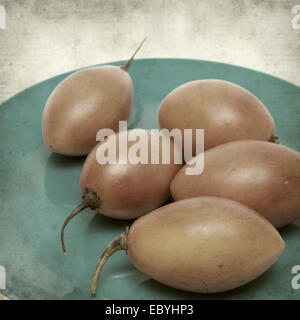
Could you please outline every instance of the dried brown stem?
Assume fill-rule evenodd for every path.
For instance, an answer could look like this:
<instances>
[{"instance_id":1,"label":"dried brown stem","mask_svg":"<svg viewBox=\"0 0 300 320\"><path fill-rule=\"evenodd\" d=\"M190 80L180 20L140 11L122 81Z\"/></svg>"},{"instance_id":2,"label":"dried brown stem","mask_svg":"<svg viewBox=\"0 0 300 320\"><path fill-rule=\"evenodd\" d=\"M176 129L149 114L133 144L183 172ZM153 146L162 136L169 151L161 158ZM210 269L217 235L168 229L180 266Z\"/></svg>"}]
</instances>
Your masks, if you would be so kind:
<instances>
[{"instance_id":1,"label":"dried brown stem","mask_svg":"<svg viewBox=\"0 0 300 320\"><path fill-rule=\"evenodd\" d=\"M93 191L87 188L85 188L85 189L82 202L72 211L63 224L61 231L61 241L62 249L64 254L67 255L64 239L64 231L67 225L70 221L73 218L82 211L89 207L89 208L94 209L96 209L100 207L100 200L96 192Z\"/></svg>"},{"instance_id":2,"label":"dried brown stem","mask_svg":"<svg viewBox=\"0 0 300 320\"><path fill-rule=\"evenodd\" d=\"M94 296L96 295L97 287L100 274L103 267L105 263L111 255L118 251L123 250L127 251L127 241L129 228L127 226L125 232L121 234L116 238L109 243L105 250L102 254L98 262L93 276L91 288L91 295Z\"/></svg>"},{"instance_id":3,"label":"dried brown stem","mask_svg":"<svg viewBox=\"0 0 300 320\"><path fill-rule=\"evenodd\" d=\"M279 138L276 136L274 134L270 140L270 142L278 144L280 144Z\"/></svg>"},{"instance_id":4,"label":"dried brown stem","mask_svg":"<svg viewBox=\"0 0 300 320\"><path fill-rule=\"evenodd\" d=\"M134 59L135 55L136 55L142 46L143 44L146 40L146 38L144 38L144 39L138 47L132 56L121 68L122 69L125 71L127 71L131 64Z\"/></svg>"}]
</instances>

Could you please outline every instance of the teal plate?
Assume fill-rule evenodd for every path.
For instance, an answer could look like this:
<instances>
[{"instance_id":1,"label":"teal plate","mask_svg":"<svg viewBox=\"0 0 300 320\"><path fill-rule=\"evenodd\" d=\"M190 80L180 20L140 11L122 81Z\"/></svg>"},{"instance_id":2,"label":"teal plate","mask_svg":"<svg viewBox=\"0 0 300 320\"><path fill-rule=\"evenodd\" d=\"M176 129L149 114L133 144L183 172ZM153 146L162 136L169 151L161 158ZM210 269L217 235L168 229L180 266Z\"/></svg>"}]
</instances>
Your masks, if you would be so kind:
<instances>
[{"instance_id":1,"label":"teal plate","mask_svg":"<svg viewBox=\"0 0 300 320\"><path fill-rule=\"evenodd\" d=\"M112 220L101 216L89 210L75 218L66 230L65 237L69 255L65 258L60 247L60 228L67 215L80 201L79 179L81 168L84 158L63 157L50 152L43 143L41 131L41 118L44 105L49 95L56 85L70 73L66 73L42 82L18 94L1 105L0 110L0 255L0 264L6 268L6 289L1 291L3 295L13 299L90 299L90 287L92 275L97 261L108 242L123 231L128 222ZM238 84L252 92L267 106L275 120L276 132L282 143L300 152L300 87L263 73L235 66L212 62L180 59L143 59L134 61L129 71L133 79L135 93L133 114L129 123L130 127L158 128L157 116L159 104L166 94L182 83L196 79L215 78L227 80ZM293 289L291 282L295 275L291 273L292 266L300 264L300 220L280 230L286 244L286 249L274 265L260 277L245 286L226 293L211 295L192 294L167 287L149 278L134 268L124 252L119 252L112 256L103 269L98 289L97 299L300 299L300 290ZM123 62L115 62L115 66Z\"/></svg>"}]
</instances>

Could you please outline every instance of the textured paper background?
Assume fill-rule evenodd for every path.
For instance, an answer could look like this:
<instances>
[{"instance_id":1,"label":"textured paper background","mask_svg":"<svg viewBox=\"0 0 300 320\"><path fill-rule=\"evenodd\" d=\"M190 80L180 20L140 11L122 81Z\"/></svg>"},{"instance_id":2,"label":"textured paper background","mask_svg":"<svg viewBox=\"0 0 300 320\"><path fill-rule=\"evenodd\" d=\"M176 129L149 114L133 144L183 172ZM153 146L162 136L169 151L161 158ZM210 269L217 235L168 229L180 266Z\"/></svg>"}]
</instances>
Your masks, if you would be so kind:
<instances>
[{"instance_id":1,"label":"textured paper background","mask_svg":"<svg viewBox=\"0 0 300 320\"><path fill-rule=\"evenodd\" d=\"M211 60L240 65L269 73L300 85L300 30L294 30L291 25L293 5L300 4L300 0L184 0L172 0L168 1L158 0L143 1L136 0L0 0L0 4L6 8L7 16L7 30L0 30L0 103L23 89L49 77L80 67L117 60L127 59L146 35L148 39L137 58L160 57L175 57Z\"/></svg>"}]
</instances>

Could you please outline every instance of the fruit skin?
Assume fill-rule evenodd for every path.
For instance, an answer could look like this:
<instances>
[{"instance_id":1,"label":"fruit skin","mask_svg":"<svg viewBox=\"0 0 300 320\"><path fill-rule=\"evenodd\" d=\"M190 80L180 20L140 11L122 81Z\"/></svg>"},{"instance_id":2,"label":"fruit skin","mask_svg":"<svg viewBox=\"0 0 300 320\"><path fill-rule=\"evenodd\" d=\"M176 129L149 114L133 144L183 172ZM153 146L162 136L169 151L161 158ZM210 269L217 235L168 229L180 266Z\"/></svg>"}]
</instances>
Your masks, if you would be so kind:
<instances>
[{"instance_id":1,"label":"fruit skin","mask_svg":"<svg viewBox=\"0 0 300 320\"><path fill-rule=\"evenodd\" d=\"M201 293L213 293L222 292L236 288L250 282L268 269L276 260L284 249L284 243L279 233L268 221L253 210L232 200L212 197L199 197L180 201L166 205L140 218L133 223L129 231L127 243L127 253L130 260L138 269L152 278L166 285L182 290Z\"/></svg>"},{"instance_id":2,"label":"fruit skin","mask_svg":"<svg viewBox=\"0 0 300 320\"><path fill-rule=\"evenodd\" d=\"M133 99L133 88L132 81L128 73L119 67L107 65L85 69L74 73L63 80L53 91L47 101L43 112L42 125L43 137L46 145L54 152L65 155L76 156L86 155L97 144L96 135L99 130L105 128L113 129L116 133L119 128L119 120L128 120L130 116Z\"/></svg>"},{"instance_id":3,"label":"fruit skin","mask_svg":"<svg viewBox=\"0 0 300 320\"><path fill-rule=\"evenodd\" d=\"M170 142L171 150L171 164L162 164L161 157L158 164L151 164L151 143L148 143L148 158L149 164L119 164L120 157L119 152L119 140L127 134L141 130L147 133L149 140L151 136L151 131L142 129L133 129L135 130L123 131L108 137L107 143L113 143L115 136L117 147L117 163L100 165L97 161L96 157L98 147L105 142L101 142L92 149L84 163L80 179L80 187L83 195L87 188L97 193L100 200L100 207L95 209L101 214L112 218L121 219L133 219L153 210L163 204L170 196L170 183L176 174L182 166L182 164L174 164L173 159L174 152L182 151L175 147L173 141ZM137 142L127 141L128 150ZM153 133L161 137L163 136L159 133Z\"/></svg>"},{"instance_id":4,"label":"fruit skin","mask_svg":"<svg viewBox=\"0 0 300 320\"><path fill-rule=\"evenodd\" d=\"M226 198L234 200L244 204L258 212L270 221L274 226L278 228L288 224L300 217L300 153L281 145L268 142L249 140L251 141L237 141L224 144L204 152L204 172L200 175L189 176L185 174L185 167L182 168L175 177L171 184L171 193L174 199L177 200L200 196L213 196Z\"/></svg>"},{"instance_id":5,"label":"fruit skin","mask_svg":"<svg viewBox=\"0 0 300 320\"><path fill-rule=\"evenodd\" d=\"M272 117L262 102L251 93L245 89L231 82L214 79L192 81L184 84L175 89L166 96L160 105L159 114L159 120L160 128L164 128L171 130L175 128L183 129L193 129L194 134L193 143L193 155L196 156L195 129L204 129L205 138L204 145L205 150L230 141L248 139L269 141L274 136L274 122Z\"/></svg>"}]
</instances>

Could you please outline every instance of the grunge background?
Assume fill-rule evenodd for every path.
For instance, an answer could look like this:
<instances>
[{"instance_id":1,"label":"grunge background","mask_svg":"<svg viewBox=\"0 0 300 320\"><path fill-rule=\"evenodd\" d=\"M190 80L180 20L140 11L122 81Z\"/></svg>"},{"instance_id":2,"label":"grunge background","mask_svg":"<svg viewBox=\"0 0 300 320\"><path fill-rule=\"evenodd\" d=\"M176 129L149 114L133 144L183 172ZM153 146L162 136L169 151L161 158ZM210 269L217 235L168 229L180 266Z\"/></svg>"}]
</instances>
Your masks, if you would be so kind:
<instances>
[{"instance_id":1,"label":"grunge background","mask_svg":"<svg viewBox=\"0 0 300 320\"><path fill-rule=\"evenodd\" d=\"M170 57L211 60L243 66L268 73L300 85L300 30L293 29L291 22L293 16L292 9L300 0L214 0L210 1L198 0L146 0L0 0L0 4L6 8L7 20L6 30L0 30L0 103L29 86L55 75L81 67L111 61L127 59L146 35L148 39L136 58Z\"/></svg>"}]
</instances>

